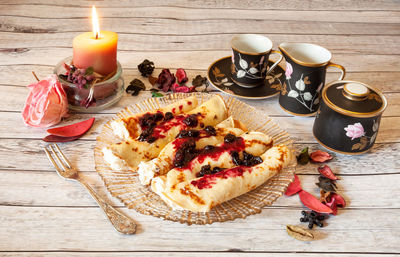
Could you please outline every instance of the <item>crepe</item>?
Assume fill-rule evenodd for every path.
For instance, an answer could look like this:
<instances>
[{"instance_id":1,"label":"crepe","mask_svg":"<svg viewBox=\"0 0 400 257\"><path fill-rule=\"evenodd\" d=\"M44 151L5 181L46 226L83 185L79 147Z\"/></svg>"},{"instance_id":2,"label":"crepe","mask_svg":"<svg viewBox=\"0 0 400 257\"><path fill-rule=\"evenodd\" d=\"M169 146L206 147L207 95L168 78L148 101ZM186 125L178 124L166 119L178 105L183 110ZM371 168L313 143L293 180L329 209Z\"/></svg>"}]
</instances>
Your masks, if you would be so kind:
<instances>
[{"instance_id":1,"label":"crepe","mask_svg":"<svg viewBox=\"0 0 400 257\"><path fill-rule=\"evenodd\" d=\"M168 199L167 203L170 203L174 209L180 208L196 212L208 212L213 207L224 202L248 192L256 188L264 183L269 179L280 171L290 163L292 159L292 153L286 145L277 145L268 150L261 157L264 162L252 167L240 166L224 170L214 174L204 176L180 183L175 187L162 193L164 198Z\"/></svg>"},{"instance_id":2,"label":"crepe","mask_svg":"<svg viewBox=\"0 0 400 257\"><path fill-rule=\"evenodd\" d=\"M184 129L198 129L209 125L214 126L227 118L227 108L221 96L217 95L187 113L174 116L172 119L163 121L155 126L150 135L156 140L150 142L141 140L139 139L145 131L137 138L128 140L111 145L102 149L105 161L109 164L112 169L119 170L124 169L126 165L131 169L135 170L138 164L142 161L147 161L157 157L160 152L170 141L174 140L178 133ZM185 122L189 118L193 118L196 122Z\"/></svg>"},{"instance_id":3,"label":"crepe","mask_svg":"<svg viewBox=\"0 0 400 257\"><path fill-rule=\"evenodd\" d=\"M237 151L241 159L243 159L243 151L255 156L259 156L272 147L273 141L271 137L263 133L251 131L246 133L241 136L241 144L236 144L222 143L216 146L216 148L211 152L206 152L196 157L189 162L185 168L176 168L169 171L166 175L157 177L152 180L152 190L160 196L164 201L168 202L168 199L165 199L163 192L173 189L180 183L191 180L196 178L202 167L209 164L211 169L215 167L222 168L231 168L235 166L231 154L232 151Z\"/></svg>"},{"instance_id":4,"label":"crepe","mask_svg":"<svg viewBox=\"0 0 400 257\"><path fill-rule=\"evenodd\" d=\"M140 181L144 185L148 185L152 179L156 176L163 175L173 168L173 160L178 149L177 145L178 146L191 138L177 138L166 145L160 153L158 157L153 159L149 161L142 161L138 166L137 172L138 172ZM216 125L215 130L215 136L210 136L205 129L199 130L199 137L194 138L196 145L196 149L201 149L208 145L215 145L223 142L225 136L230 133L236 136L239 136L245 132L241 129L235 127L234 129L235 123L234 118L230 117L229 118L220 123Z\"/></svg>"},{"instance_id":5,"label":"crepe","mask_svg":"<svg viewBox=\"0 0 400 257\"><path fill-rule=\"evenodd\" d=\"M137 114L124 118L112 121L110 125L113 131L116 136L122 139L133 139L140 135L142 131L141 127L139 124L139 120L143 115L148 114L153 114L157 112L161 112L165 114L166 112L170 112L174 114L180 114L188 112L192 110L198 106L198 102L196 96L190 96L190 97L183 99L173 103L161 108L156 111Z\"/></svg>"}]
</instances>

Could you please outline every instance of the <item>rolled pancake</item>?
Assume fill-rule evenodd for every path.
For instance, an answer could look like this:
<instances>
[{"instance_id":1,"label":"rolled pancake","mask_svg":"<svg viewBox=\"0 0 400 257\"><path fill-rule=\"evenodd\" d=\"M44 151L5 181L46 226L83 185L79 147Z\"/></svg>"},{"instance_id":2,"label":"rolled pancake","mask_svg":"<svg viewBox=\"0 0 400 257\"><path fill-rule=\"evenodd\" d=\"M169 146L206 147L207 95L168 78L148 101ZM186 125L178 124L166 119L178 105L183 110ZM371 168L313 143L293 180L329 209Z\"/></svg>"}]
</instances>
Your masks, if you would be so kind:
<instances>
[{"instance_id":1,"label":"rolled pancake","mask_svg":"<svg viewBox=\"0 0 400 257\"><path fill-rule=\"evenodd\" d=\"M190 138L177 138L166 145L160 153L158 157L146 162L142 161L138 166L137 172L138 172L140 181L144 185L148 185L152 179L156 176L164 175L173 168L173 160L178 149L178 146ZM205 130L199 130L200 134L198 138L194 138L196 145L196 149L201 149L208 145L215 145L223 142L225 136L230 133L236 136L239 136L245 132L237 128L233 128L235 123L232 117L229 118L216 125L216 136L209 136Z\"/></svg>"},{"instance_id":2,"label":"rolled pancake","mask_svg":"<svg viewBox=\"0 0 400 257\"><path fill-rule=\"evenodd\" d=\"M242 138L241 144L234 144L232 148L230 144L224 143L219 144L215 149L214 152L201 154L190 161L187 165L187 167L181 168L175 168L169 171L166 175L157 177L152 180L152 190L167 202L169 200L164 198L162 192L170 190L176 187L180 183L191 180L196 178L202 167L206 165L210 165L211 169L215 167L224 168L231 168L235 166L231 154L232 151L237 151L242 159L243 151L245 151L255 156L259 156L272 147L273 141L271 137L263 133L251 131L253 132L248 132L239 137Z\"/></svg>"},{"instance_id":3,"label":"rolled pancake","mask_svg":"<svg viewBox=\"0 0 400 257\"><path fill-rule=\"evenodd\" d=\"M139 124L139 120L143 115L147 114L153 114L157 112L161 112L165 114L167 112L171 112L175 115L189 112L198 106L198 102L196 96L190 96L190 97L183 99L168 105L157 110L143 113L136 114L128 117L112 121L110 125L115 135L122 139L128 140L129 139L133 139L140 135L142 130Z\"/></svg>"},{"instance_id":4,"label":"rolled pancake","mask_svg":"<svg viewBox=\"0 0 400 257\"><path fill-rule=\"evenodd\" d=\"M264 183L279 172L291 162L292 158L292 152L284 145L277 145L265 152L261 157L264 162L252 167L239 166L234 168L224 170L217 173L188 181L178 184L175 188L163 193L164 197L168 199L173 205L173 207L177 207L195 212L208 212L213 207L224 202L253 190Z\"/></svg>"},{"instance_id":5,"label":"rolled pancake","mask_svg":"<svg viewBox=\"0 0 400 257\"><path fill-rule=\"evenodd\" d=\"M129 139L123 142L113 144L108 147L103 148L103 153L105 161L109 164L112 169L119 170L124 169L126 164L131 169L135 170L138 164L142 161L147 161L157 157L163 148L170 142L175 139L176 135L183 129L199 129L200 127L209 125L214 126L227 118L227 108L221 96L217 95L210 99L186 114L181 114L176 116L172 119L161 123L155 126L152 133L157 139L151 143L137 139ZM190 126L184 123L185 118L189 117L191 115L195 115L197 120L197 124Z\"/></svg>"}]
</instances>

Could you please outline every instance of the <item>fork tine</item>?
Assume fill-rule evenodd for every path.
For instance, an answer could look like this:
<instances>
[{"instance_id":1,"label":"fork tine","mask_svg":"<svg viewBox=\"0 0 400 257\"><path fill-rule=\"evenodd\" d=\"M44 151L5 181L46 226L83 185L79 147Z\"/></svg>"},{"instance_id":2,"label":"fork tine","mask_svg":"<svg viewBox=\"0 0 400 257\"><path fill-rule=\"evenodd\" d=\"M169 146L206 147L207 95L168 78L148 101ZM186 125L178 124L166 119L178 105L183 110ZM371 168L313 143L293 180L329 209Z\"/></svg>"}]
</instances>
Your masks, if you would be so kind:
<instances>
[{"instance_id":1,"label":"fork tine","mask_svg":"<svg viewBox=\"0 0 400 257\"><path fill-rule=\"evenodd\" d=\"M57 144L53 144L56 148L57 150L60 154L62 158L65 162L67 164L68 168L72 168L71 164L63 153L60 149L58 145Z\"/></svg>"},{"instance_id":2,"label":"fork tine","mask_svg":"<svg viewBox=\"0 0 400 257\"><path fill-rule=\"evenodd\" d=\"M51 155L49 151L48 151L45 147L44 150L48 158L55 168L58 173L61 173L62 171L57 164Z\"/></svg>"},{"instance_id":3,"label":"fork tine","mask_svg":"<svg viewBox=\"0 0 400 257\"><path fill-rule=\"evenodd\" d=\"M65 172L67 169L68 169L64 163L62 161L58 155L55 151L52 145L50 145L50 148L52 152L56 158L59 165L60 164L63 168Z\"/></svg>"}]
</instances>

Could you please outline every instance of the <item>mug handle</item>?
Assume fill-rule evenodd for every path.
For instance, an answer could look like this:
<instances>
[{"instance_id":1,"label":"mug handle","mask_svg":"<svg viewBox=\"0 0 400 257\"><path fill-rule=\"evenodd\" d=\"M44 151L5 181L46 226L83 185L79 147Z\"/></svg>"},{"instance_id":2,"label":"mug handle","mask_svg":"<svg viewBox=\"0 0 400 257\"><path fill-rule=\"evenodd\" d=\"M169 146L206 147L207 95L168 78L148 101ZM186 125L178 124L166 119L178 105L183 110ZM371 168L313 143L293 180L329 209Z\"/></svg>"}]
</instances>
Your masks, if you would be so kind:
<instances>
[{"instance_id":1,"label":"mug handle","mask_svg":"<svg viewBox=\"0 0 400 257\"><path fill-rule=\"evenodd\" d=\"M282 60L283 58L283 56L280 51L273 50L272 49L270 53L273 53L278 55L281 57L278 59L279 60L275 62L266 73L267 76Z\"/></svg>"},{"instance_id":2,"label":"mug handle","mask_svg":"<svg viewBox=\"0 0 400 257\"><path fill-rule=\"evenodd\" d=\"M341 74L338 80L343 80L344 77L346 73L345 68L342 66L341 65L330 62L327 64L327 68L329 67L333 67L337 68L341 70Z\"/></svg>"}]
</instances>

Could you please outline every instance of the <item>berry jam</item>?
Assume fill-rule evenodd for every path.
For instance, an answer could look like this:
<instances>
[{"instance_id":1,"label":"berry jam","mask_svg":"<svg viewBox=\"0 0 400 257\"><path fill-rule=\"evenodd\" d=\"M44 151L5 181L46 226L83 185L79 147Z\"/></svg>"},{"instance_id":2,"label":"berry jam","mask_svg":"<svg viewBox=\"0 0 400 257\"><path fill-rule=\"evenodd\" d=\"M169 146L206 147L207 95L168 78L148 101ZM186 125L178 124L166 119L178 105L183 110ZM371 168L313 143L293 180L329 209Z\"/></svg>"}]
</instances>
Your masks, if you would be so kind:
<instances>
[{"instance_id":1,"label":"berry jam","mask_svg":"<svg viewBox=\"0 0 400 257\"><path fill-rule=\"evenodd\" d=\"M216 131L214 127L212 126L206 126L204 130L205 130L206 133L212 136L215 136L216 135Z\"/></svg>"},{"instance_id":2,"label":"berry jam","mask_svg":"<svg viewBox=\"0 0 400 257\"><path fill-rule=\"evenodd\" d=\"M232 151L231 154L232 160L235 165L239 166L241 165L251 167L249 166L253 166L263 162L262 158L258 156L253 156L253 155L248 153L245 151L243 151L243 160L240 159L239 154L237 151Z\"/></svg>"},{"instance_id":3,"label":"berry jam","mask_svg":"<svg viewBox=\"0 0 400 257\"><path fill-rule=\"evenodd\" d=\"M198 124L198 117L197 119L198 114L192 114L188 116L183 120L183 122L184 124L190 127L196 127Z\"/></svg>"},{"instance_id":4,"label":"berry jam","mask_svg":"<svg viewBox=\"0 0 400 257\"><path fill-rule=\"evenodd\" d=\"M192 181L191 184L201 190L202 189L207 189L212 188L214 184L216 184L217 180L220 179L228 179L226 178L241 176L247 171L251 172L251 168L241 166L233 168L223 170L213 174L207 174L200 178Z\"/></svg>"},{"instance_id":5,"label":"berry jam","mask_svg":"<svg viewBox=\"0 0 400 257\"><path fill-rule=\"evenodd\" d=\"M191 160L195 157L196 153L196 148L195 150L196 145L195 141L193 138L189 138L183 142L182 143L180 147L177 151L174 158L173 163L174 167L182 167Z\"/></svg>"},{"instance_id":6,"label":"berry jam","mask_svg":"<svg viewBox=\"0 0 400 257\"><path fill-rule=\"evenodd\" d=\"M212 170L210 165L204 165L203 167L202 165L200 172L199 172L195 175L198 177L202 177L206 175L213 174L217 173L223 170L224 169L222 169L218 167L214 167Z\"/></svg>"}]
</instances>

